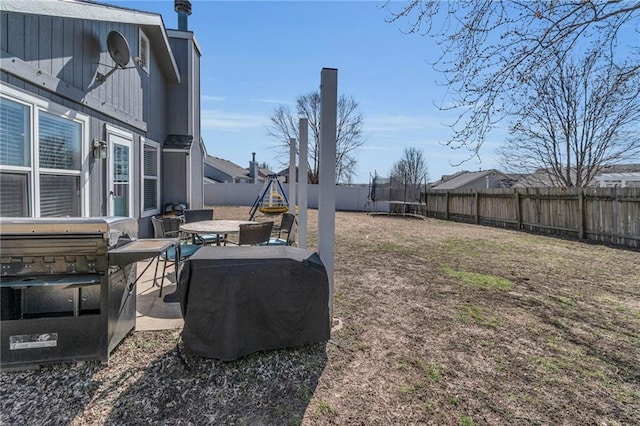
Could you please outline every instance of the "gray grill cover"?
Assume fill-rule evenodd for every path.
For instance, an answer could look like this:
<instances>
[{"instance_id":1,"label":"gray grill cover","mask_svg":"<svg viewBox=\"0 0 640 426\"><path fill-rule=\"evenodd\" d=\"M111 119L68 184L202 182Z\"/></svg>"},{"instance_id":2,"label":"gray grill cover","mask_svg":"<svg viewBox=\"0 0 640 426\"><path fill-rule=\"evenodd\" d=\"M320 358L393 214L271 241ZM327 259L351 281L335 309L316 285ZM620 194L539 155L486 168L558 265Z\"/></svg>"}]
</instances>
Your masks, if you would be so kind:
<instances>
[{"instance_id":1,"label":"gray grill cover","mask_svg":"<svg viewBox=\"0 0 640 426\"><path fill-rule=\"evenodd\" d=\"M270 247L249 246L245 247L203 247L187 260L180 276L178 288L183 317L185 322L182 335L185 353L229 361L260 350L273 349L327 341L330 337L330 325L328 304L329 286L325 268L317 254L306 250L284 246Z\"/></svg>"}]
</instances>

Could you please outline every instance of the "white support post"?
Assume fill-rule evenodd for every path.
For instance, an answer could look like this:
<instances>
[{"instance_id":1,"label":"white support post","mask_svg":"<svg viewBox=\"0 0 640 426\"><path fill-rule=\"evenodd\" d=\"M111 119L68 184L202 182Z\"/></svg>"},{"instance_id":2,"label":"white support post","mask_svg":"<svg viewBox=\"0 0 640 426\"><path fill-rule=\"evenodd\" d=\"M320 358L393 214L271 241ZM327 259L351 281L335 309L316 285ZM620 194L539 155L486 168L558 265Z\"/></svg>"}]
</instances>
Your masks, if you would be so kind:
<instances>
[{"instance_id":1,"label":"white support post","mask_svg":"<svg viewBox=\"0 0 640 426\"><path fill-rule=\"evenodd\" d=\"M296 195L296 139L291 137L289 142L290 146L289 174L289 188L288 201L289 203L288 208L289 208L288 212L295 215Z\"/></svg>"},{"instance_id":2,"label":"white support post","mask_svg":"<svg viewBox=\"0 0 640 426\"><path fill-rule=\"evenodd\" d=\"M299 207L298 218L298 248L307 249L307 218L308 196L308 176L307 172L308 166L308 118L299 118L299 155L298 166L299 170L298 187L299 200L298 203Z\"/></svg>"},{"instance_id":3,"label":"white support post","mask_svg":"<svg viewBox=\"0 0 640 426\"><path fill-rule=\"evenodd\" d=\"M329 283L329 307L330 321L333 321L334 271L335 214L336 159L337 115L337 69L323 68L321 72L321 80L320 141L319 182L318 221L318 252L327 272Z\"/></svg>"}]
</instances>

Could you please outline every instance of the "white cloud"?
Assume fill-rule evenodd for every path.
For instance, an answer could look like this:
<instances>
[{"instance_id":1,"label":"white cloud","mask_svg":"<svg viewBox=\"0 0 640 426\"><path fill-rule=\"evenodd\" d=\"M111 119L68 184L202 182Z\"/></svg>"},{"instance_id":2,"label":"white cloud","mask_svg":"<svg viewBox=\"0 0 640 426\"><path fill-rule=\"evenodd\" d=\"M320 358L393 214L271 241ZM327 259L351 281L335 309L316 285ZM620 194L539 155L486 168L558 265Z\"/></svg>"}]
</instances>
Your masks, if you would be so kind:
<instances>
[{"instance_id":1,"label":"white cloud","mask_svg":"<svg viewBox=\"0 0 640 426\"><path fill-rule=\"evenodd\" d=\"M411 130L431 129L436 128L440 129L446 126L441 120L425 115L412 116L404 115L383 115L379 116L365 117L364 126L366 131L375 132L395 132Z\"/></svg>"},{"instance_id":2,"label":"white cloud","mask_svg":"<svg viewBox=\"0 0 640 426\"><path fill-rule=\"evenodd\" d=\"M220 102L226 101L226 98L221 96L209 95L202 95L201 98L201 100L207 101L211 101Z\"/></svg>"},{"instance_id":3,"label":"white cloud","mask_svg":"<svg viewBox=\"0 0 640 426\"><path fill-rule=\"evenodd\" d=\"M396 151L397 147L390 145L376 145L364 144L361 148L362 150L377 151Z\"/></svg>"},{"instance_id":4,"label":"white cloud","mask_svg":"<svg viewBox=\"0 0 640 426\"><path fill-rule=\"evenodd\" d=\"M290 100L267 99L250 99L251 102L264 103L271 104L275 104L280 105L278 104L291 105L295 105L295 102Z\"/></svg>"},{"instance_id":5,"label":"white cloud","mask_svg":"<svg viewBox=\"0 0 640 426\"><path fill-rule=\"evenodd\" d=\"M236 131L241 129L260 128L268 124L269 119L266 116L247 114L236 113L218 110L204 109L201 112L202 129L207 129L231 131Z\"/></svg>"}]
</instances>

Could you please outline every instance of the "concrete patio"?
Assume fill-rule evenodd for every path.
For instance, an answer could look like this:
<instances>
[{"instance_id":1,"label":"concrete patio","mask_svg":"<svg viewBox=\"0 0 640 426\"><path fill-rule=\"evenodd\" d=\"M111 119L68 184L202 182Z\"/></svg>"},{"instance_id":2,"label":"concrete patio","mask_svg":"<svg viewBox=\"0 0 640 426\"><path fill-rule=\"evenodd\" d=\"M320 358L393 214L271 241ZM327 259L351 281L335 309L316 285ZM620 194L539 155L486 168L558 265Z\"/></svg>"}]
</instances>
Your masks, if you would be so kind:
<instances>
[{"instance_id":1,"label":"concrete patio","mask_svg":"<svg viewBox=\"0 0 640 426\"><path fill-rule=\"evenodd\" d=\"M152 265L147 269L137 283L136 318L136 324L135 331L144 331L161 330L181 328L184 324L179 303L168 303L163 301L165 295L173 293L176 289L176 279L173 266L167 267L167 273L164 282L163 297L159 297L159 282L161 278L162 268L161 262L158 269L158 286L154 286L155 259ZM147 265L149 261L143 261L138 263L137 268L138 273L141 273Z\"/></svg>"}]
</instances>

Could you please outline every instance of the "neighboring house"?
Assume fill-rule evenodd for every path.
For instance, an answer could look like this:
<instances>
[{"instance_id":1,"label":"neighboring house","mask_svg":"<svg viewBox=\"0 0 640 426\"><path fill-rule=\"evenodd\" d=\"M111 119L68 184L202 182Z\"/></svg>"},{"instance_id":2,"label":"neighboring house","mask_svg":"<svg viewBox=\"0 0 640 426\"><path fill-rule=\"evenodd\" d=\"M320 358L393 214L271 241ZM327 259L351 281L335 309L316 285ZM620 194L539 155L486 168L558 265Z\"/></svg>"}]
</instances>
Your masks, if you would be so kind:
<instances>
[{"instance_id":1,"label":"neighboring house","mask_svg":"<svg viewBox=\"0 0 640 426\"><path fill-rule=\"evenodd\" d=\"M289 167L288 167L276 173L277 176L280 181L284 183L288 183L290 182L289 175ZM296 177L296 182L299 182L299 177L298 168L296 165L295 169Z\"/></svg>"},{"instance_id":2,"label":"neighboring house","mask_svg":"<svg viewBox=\"0 0 640 426\"><path fill-rule=\"evenodd\" d=\"M193 33L187 30L187 16L191 13L189 1L178 1L179 30L166 30L161 15L82 0L1 0L0 5L1 18L0 107L0 215L23 217L56 216L129 216L139 219L141 237L152 235L150 216L164 212L164 205L185 201L192 209L203 206L203 159L205 152L200 130L200 48Z\"/></svg>"},{"instance_id":3,"label":"neighboring house","mask_svg":"<svg viewBox=\"0 0 640 426\"><path fill-rule=\"evenodd\" d=\"M270 170L259 167L254 154L252 159L249 164L249 168L246 169L228 160L212 156L206 156L204 160L204 176L208 183L264 183L268 175L273 173Z\"/></svg>"},{"instance_id":4,"label":"neighboring house","mask_svg":"<svg viewBox=\"0 0 640 426\"><path fill-rule=\"evenodd\" d=\"M494 169L490 170L473 172L467 171L462 171L452 175L444 175L439 181L431 183L428 187L432 190L476 189L499 188L509 188L512 180L508 175Z\"/></svg>"},{"instance_id":5,"label":"neighboring house","mask_svg":"<svg viewBox=\"0 0 640 426\"><path fill-rule=\"evenodd\" d=\"M603 187L640 187L640 164L623 164L621 165L615 165L605 166L596 176L594 180L596 186Z\"/></svg>"},{"instance_id":6,"label":"neighboring house","mask_svg":"<svg viewBox=\"0 0 640 426\"><path fill-rule=\"evenodd\" d=\"M589 187L640 186L640 164L619 164L604 166L587 185ZM534 173L515 176L516 182L513 187L523 188L530 187L554 187L558 186L555 179L549 174L548 170L544 169L538 169ZM572 171L575 177L575 171Z\"/></svg>"},{"instance_id":7,"label":"neighboring house","mask_svg":"<svg viewBox=\"0 0 640 426\"><path fill-rule=\"evenodd\" d=\"M253 179L249 175L247 170L236 164L228 160L212 156L206 156L204 160L204 176L213 181L220 183L252 183Z\"/></svg>"}]
</instances>

